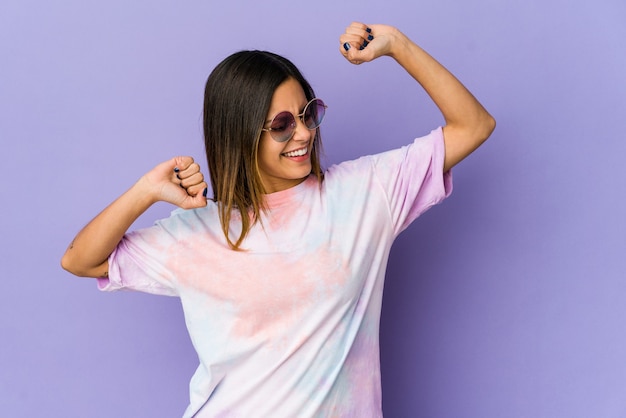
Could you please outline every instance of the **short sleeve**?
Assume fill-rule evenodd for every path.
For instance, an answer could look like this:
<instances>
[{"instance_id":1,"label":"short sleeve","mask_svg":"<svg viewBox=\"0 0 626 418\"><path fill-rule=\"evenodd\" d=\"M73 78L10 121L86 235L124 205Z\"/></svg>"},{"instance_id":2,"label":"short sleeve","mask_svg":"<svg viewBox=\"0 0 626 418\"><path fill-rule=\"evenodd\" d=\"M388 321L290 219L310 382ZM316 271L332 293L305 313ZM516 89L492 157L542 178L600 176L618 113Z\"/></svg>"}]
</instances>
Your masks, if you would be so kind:
<instances>
[{"instance_id":1,"label":"short sleeve","mask_svg":"<svg viewBox=\"0 0 626 418\"><path fill-rule=\"evenodd\" d=\"M109 257L109 268L108 277L98 279L98 289L104 291L131 290L161 295L174 296L178 294L172 274L166 263L170 250L175 243L175 238L164 229L158 222L152 227L138 230L126 234Z\"/></svg>"},{"instance_id":2,"label":"short sleeve","mask_svg":"<svg viewBox=\"0 0 626 418\"><path fill-rule=\"evenodd\" d=\"M426 136L415 139L413 143L396 150L390 151L372 156L375 174L386 193L396 236L405 229L419 216L431 207L439 203L452 193L452 175L450 171L443 173L445 154L442 128L437 128Z\"/></svg>"}]
</instances>

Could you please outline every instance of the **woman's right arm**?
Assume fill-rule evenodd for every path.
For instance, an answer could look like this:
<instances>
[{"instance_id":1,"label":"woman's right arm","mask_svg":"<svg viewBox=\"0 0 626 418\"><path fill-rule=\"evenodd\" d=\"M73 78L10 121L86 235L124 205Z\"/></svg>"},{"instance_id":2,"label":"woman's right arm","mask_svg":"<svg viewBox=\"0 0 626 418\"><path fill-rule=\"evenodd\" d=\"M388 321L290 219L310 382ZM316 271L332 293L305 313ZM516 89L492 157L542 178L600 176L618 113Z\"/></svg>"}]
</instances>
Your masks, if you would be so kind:
<instances>
[{"instance_id":1,"label":"woman's right arm","mask_svg":"<svg viewBox=\"0 0 626 418\"><path fill-rule=\"evenodd\" d=\"M87 277L108 277L108 258L133 222L153 204L159 201L165 201L185 209L201 207L206 205L205 191L207 186L199 167L191 157L177 157L160 164L146 174L126 192L106 208L79 232L62 257L61 264L64 269L78 276Z\"/></svg>"}]
</instances>

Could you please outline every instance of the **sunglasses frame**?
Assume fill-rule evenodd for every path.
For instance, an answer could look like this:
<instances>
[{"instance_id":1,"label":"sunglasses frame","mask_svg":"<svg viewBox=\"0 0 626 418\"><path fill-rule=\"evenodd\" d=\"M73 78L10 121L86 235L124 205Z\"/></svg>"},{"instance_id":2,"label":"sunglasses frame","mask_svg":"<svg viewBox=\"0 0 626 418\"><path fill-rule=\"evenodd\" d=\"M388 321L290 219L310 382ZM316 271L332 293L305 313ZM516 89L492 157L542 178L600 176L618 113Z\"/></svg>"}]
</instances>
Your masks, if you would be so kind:
<instances>
[{"instance_id":1,"label":"sunglasses frame","mask_svg":"<svg viewBox=\"0 0 626 418\"><path fill-rule=\"evenodd\" d=\"M316 97L310 100L305 106L302 113L295 115L288 111L282 111L277 114L270 120L265 122L272 124L277 117L285 113L291 114L293 122L289 125L292 126L292 130L289 136L284 139L279 139L277 138L271 133L276 131L276 129L268 128L262 128L262 132L263 131L269 132L272 139L280 143L289 141L295 133L296 127L296 119L300 119L300 120L307 129L312 130L317 129L321 124L325 115L325 111L328 107L322 99ZM315 127L309 128L306 124L304 120L304 116L308 109L311 104L316 101L320 102L322 107L324 108L324 115L320 121Z\"/></svg>"}]
</instances>

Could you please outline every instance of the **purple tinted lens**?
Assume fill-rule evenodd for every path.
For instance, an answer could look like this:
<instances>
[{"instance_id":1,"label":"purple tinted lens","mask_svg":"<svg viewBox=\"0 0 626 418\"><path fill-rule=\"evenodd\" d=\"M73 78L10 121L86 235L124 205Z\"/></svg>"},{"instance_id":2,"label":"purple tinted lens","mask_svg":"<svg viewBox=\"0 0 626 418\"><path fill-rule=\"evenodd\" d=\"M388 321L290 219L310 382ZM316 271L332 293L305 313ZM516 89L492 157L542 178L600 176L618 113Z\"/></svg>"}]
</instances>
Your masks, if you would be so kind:
<instances>
[{"instance_id":1,"label":"purple tinted lens","mask_svg":"<svg viewBox=\"0 0 626 418\"><path fill-rule=\"evenodd\" d=\"M270 132L273 138L281 143L290 139L295 129L296 124L293 115L289 112L284 111L276 115L272 121L270 128Z\"/></svg>"},{"instance_id":2,"label":"purple tinted lens","mask_svg":"<svg viewBox=\"0 0 626 418\"><path fill-rule=\"evenodd\" d=\"M321 123L325 114L325 106L324 102L320 99L313 99L307 106L303 116L303 120L308 129L314 129L318 127Z\"/></svg>"}]
</instances>

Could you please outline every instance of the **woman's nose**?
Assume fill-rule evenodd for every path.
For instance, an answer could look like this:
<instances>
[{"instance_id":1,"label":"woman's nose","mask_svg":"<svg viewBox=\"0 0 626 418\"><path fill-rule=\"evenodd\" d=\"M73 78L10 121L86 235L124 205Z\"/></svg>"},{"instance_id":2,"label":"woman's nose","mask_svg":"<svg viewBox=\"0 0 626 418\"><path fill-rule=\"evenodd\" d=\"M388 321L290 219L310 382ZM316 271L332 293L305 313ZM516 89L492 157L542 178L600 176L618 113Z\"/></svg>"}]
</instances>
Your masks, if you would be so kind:
<instances>
[{"instance_id":1,"label":"woman's nose","mask_svg":"<svg viewBox=\"0 0 626 418\"><path fill-rule=\"evenodd\" d=\"M298 141L309 141L314 130L310 130L304 123L299 116L296 120L296 124L294 133L292 139Z\"/></svg>"}]
</instances>

